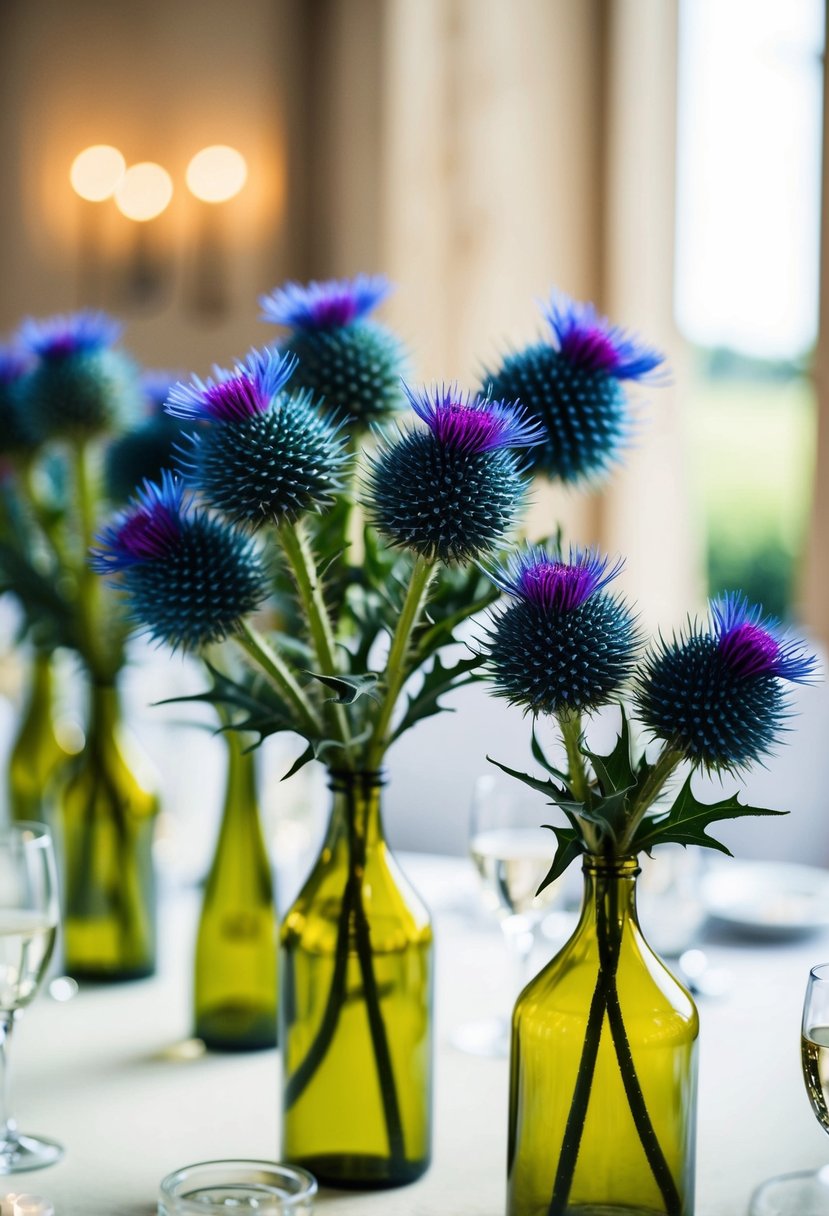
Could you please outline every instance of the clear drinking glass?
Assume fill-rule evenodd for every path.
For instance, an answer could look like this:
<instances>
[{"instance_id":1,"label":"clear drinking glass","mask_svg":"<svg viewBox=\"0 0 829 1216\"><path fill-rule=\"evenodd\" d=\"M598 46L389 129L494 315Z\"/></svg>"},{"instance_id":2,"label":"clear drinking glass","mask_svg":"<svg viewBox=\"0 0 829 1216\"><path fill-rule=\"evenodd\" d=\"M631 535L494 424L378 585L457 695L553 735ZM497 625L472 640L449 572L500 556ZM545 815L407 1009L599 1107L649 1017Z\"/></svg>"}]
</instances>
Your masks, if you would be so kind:
<instances>
[{"instance_id":1,"label":"clear drinking glass","mask_svg":"<svg viewBox=\"0 0 829 1216\"><path fill-rule=\"evenodd\" d=\"M9 1105L9 1053L14 1023L36 994L47 968L55 945L59 916L55 862L50 832L42 823L21 821L0 831L0 1174L28 1171L53 1164L62 1157L64 1148L52 1140L19 1133Z\"/></svg>"},{"instance_id":2,"label":"clear drinking glass","mask_svg":"<svg viewBox=\"0 0 829 1216\"><path fill-rule=\"evenodd\" d=\"M259 1216L309 1216L313 1211L313 1201L318 1185L311 1174L297 1166L252 1160L226 1160L200 1163L184 1167L167 1176L161 1183L158 1216L208 1216L232 1211L235 1216L254 1211Z\"/></svg>"},{"instance_id":3,"label":"clear drinking glass","mask_svg":"<svg viewBox=\"0 0 829 1216\"><path fill-rule=\"evenodd\" d=\"M513 965L515 996L532 977L531 960L537 926L550 915L552 906L561 900L563 892L561 881L551 884L538 896L537 890L550 868L555 851L555 838L550 830L542 827L545 809L538 796L523 790L513 779L491 775L478 777L474 788L470 814L470 853L481 879L485 903L498 918ZM510 1020L508 1015L467 1023L456 1030L452 1039L457 1047L473 1054L505 1057L509 1054Z\"/></svg>"},{"instance_id":4,"label":"clear drinking glass","mask_svg":"<svg viewBox=\"0 0 829 1216\"><path fill-rule=\"evenodd\" d=\"M813 967L809 976L804 1002L801 1032L801 1058L805 1085L813 1112L824 1131L829 1132L829 963ZM772 1178L757 1189L751 1199L750 1216L829 1216L829 1164L818 1171L804 1171Z\"/></svg>"}]
</instances>

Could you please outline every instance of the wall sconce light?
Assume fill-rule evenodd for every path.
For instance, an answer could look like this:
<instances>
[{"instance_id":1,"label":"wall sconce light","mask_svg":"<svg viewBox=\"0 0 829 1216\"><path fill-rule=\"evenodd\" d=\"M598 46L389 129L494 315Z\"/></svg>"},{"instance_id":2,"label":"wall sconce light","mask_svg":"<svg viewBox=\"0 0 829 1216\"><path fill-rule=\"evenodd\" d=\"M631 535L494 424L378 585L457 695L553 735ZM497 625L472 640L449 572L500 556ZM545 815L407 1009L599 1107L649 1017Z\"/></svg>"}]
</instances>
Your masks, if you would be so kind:
<instances>
[{"instance_id":1,"label":"wall sconce light","mask_svg":"<svg viewBox=\"0 0 829 1216\"><path fill-rule=\"evenodd\" d=\"M198 151L188 164L185 177L188 188L195 198L208 206L199 208L196 233L196 255L192 285L191 300L194 310L201 315L214 319L221 317L227 311L229 303L227 285L230 270L225 216L221 212L219 204L226 203L240 193L247 179L247 164L241 153L228 145L211 145Z\"/></svg>"},{"instance_id":2,"label":"wall sconce light","mask_svg":"<svg viewBox=\"0 0 829 1216\"><path fill-rule=\"evenodd\" d=\"M125 174L126 162L120 151L111 145L95 145L86 148L75 157L70 168L70 181L73 188L80 198L90 202L101 202L111 197Z\"/></svg>"},{"instance_id":3,"label":"wall sconce light","mask_svg":"<svg viewBox=\"0 0 829 1216\"><path fill-rule=\"evenodd\" d=\"M162 166L152 162L142 162L129 167L117 184L114 190L115 205L126 218L143 224L160 216L170 203L173 193L173 184L170 175Z\"/></svg>"}]
</instances>

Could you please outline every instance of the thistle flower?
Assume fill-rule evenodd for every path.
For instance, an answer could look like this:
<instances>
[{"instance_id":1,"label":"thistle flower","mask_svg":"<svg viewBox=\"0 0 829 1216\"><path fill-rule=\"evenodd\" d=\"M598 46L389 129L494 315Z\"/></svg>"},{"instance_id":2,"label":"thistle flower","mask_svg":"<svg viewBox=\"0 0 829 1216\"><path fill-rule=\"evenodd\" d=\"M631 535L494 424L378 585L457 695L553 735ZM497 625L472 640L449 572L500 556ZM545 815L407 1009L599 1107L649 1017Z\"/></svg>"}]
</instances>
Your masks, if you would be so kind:
<instances>
[{"instance_id":1,"label":"thistle flower","mask_svg":"<svg viewBox=\"0 0 829 1216\"><path fill-rule=\"evenodd\" d=\"M393 544L448 563L464 561L491 551L515 523L525 500L526 482L512 447L526 447L543 440L538 426L529 421L520 406L470 396L453 385L417 393L404 384L404 391L417 415L427 424L427 429L401 431L396 441L384 443L373 461L369 479L369 506L375 525Z\"/></svg>"},{"instance_id":2,"label":"thistle flower","mask_svg":"<svg viewBox=\"0 0 829 1216\"><path fill-rule=\"evenodd\" d=\"M239 629L242 618L261 603L268 593L264 567L251 539L228 525L192 507L181 481L165 470L159 484L146 482L125 511L101 533L90 560L95 571L116 578L133 619L154 638L173 647L192 650L220 640Z\"/></svg>"},{"instance_id":3,"label":"thistle flower","mask_svg":"<svg viewBox=\"0 0 829 1216\"><path fill-rule=\"evenodd\" d=\"M252 351L246 362L237 364L232 373L215 368L215 378L176 386L169 394L167 410L175 417L208 422L203 430L189 437L190 449L182 464L187 483L201 492L207 502L236 523L258 527L266 523L292 519L306 511L323 509L332 503L332 494L342 487L342 471L349 458L339 423L316 408L310 393L303 391L289 396L280 392L297 366L294 356Z\"/></svg>"},{"instance_id":4,"label":"thistle flower","mask_svg":"<svg viewBox=\"0 0 829 1216\"><path fill-rule=\"evenodd\" d=\"M556 291L543 312L552 332L550 341L537 343L506 356L498 370L484 374L484 391L498 397L518 398L544 427L547 442L532 453L533 466L542 472L569 484L604 475L619 459L630 440L633 428L629 400L622 381L648 381L663 361L663 356L629 333L598 315L592 304L578 302Z\"/></svg>"},{"instance_id":5,"label":"thistle flower","mask_svg":"<svg viewBox=\"0 0 829 1216\"><path fill-rule=\"evenodd\" d=\"M629 678L640 642L634 615L623 598L606 593L605 588L621 571L623 562L612 563L595 550L571 546L566 561L560 552L533 545L515 554L505 566L491 573L494 583L514 601L496 613L484 644L487 665L497 693L535 715L594 709L618 693Z\"/></svg>"},{"instance_id":6,"label":"thistle flower","mask_svg":"<svg viewBox=\"0 0 829 1216\"><path fill-rule=\"evenodd\" d=\"M107 449L104 470L107 496L114 503L125 503L143 482L159 480L163 470L172 468L175 462L177 448L182 438L180 422L165 412L163 407L169 393L177 378L175 372L147 371L141 376L141 388L145 406L145 419L139 426L116 439Z\"/></svg>"},{"instance_id":7,"label":"thistle flower","mask_svg":"<svg viewBox=\"0 0 829 1216\"><path fill-rule=\"evenodd\" d=\"M685 633L661 644L647 656L644 671L638 681L636 696L640 718L654 734L682 752L692 762L706 769L740 770L772 751L788 715L788 701L782 681L808 683L815 677L817 662L800 641L785 637L778 622L766 617L741 594L732 593L710 603L711 622L708 628L691 623Z\"/></svg>"},{"instance_id":8,"label":"thistle flower","mask_svg":"<svg viewBox=\"0 0 829 1216\"><path fill-rule=\"evenodd\" d=\"M29 456L37 447L37 437L31 426L21 400L21 388L30 362L15 345L0 345L0 456L13 461Z\"/></svg>"},{"instance_id":9,"label":"thistle flower","mask_svg":"<svg viewBox=\"0 0 829 1216\"><path fill-rule=\"evenodd\" d=\"M299 365L295 385L345 414L352 434L396 412L403 403L399 378L405 371L406 359L401 343L387 328L366 318L391 290L384 276L359 275L352 279L312 282L306 285L290 282L260 299L263 320L290 329L284 345L298 357Z\"/></svg>"},{"instance_id":10,"label":"thistle flower","mask_svg":"<svg viewBox=\"0 0 829 1216\"><path fill-rule=\"evenodd\" d=\"M82 441L102 431L127 426L136 417L140 404L140 392L137 374L132 362L124 353L111 347L122 331L119 323L102 313L84 311L42 320L29 319L20 327L19 340L23 349L36 357L36 364L22 387L23 404L34 428L43 438L59 437Z\"/></svg>"}]
</instances>

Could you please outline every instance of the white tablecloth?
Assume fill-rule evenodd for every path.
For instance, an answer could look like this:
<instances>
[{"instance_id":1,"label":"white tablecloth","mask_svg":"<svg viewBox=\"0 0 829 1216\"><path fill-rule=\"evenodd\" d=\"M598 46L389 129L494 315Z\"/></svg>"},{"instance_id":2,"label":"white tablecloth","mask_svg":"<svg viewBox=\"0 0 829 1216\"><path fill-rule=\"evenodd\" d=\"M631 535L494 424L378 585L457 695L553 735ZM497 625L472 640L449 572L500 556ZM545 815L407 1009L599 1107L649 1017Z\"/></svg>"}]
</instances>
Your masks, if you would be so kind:
<instances>
[{"instance_id":1,"label":"white tablecloth","mask_svg":"<svg viewBox=\"0 0 829 1216\"><path fill-rule=\"evenodd\" d=\"M64 1005L43 996L21 1019L14 1044L14 1107L22 1129L58 1138L67 1147L65 1161L53 1168L0 1181L0 1193L27 1190L50 1198L59 1216L153 1216L160 1178L178 1166L201 1160L236 1156L274 1159L278 1153L277 1114L278 1057L275 1051L242 1056L192 1055L179 1047L189 1034L192 943L196 901L193 893L168 900L162 908L161 969L158 978L134 984L86 990ZM778 945L716 942L705 947L712 960L732 971L732 988L726 999L702 999L697 1216L741 1216L754 1185L769 1174L819 1166L829 1159L829 1145L809 1109L798 1064L800 1007L809 966L829 958L829 938L822 936ZM474 917L475 883L469 864L458 860L409 856L403 864L435 913L437 949L435 1152L432 1168L420 1182L403 1189L372 1194L321 1194L317 1208L352 1216L503 1216L507 1062L464 1056L450 1045L451 1030L465 1020L500 1012L510 998L509 972L499 931L482 913Z\"/></svg>"}]
</instances>

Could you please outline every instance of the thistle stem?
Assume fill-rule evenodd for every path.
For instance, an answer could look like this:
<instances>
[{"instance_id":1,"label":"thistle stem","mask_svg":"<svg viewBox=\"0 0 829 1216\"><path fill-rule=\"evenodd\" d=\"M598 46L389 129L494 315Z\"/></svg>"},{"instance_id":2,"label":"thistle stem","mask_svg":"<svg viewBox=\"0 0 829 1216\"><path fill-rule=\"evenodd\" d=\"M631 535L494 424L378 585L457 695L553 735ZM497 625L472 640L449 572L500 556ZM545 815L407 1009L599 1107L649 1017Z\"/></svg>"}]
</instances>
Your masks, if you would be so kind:
<instances>
[{"instance_id":1,"label":"thistle stem","mask_svg":"<svg viewBox=\"0 0 829 1216\"><path fill-rule=\"evenodd\" d=\"M296 712L304 730L311 736L319 735L320 725L302 690L291 671L262 635L252 627L247 620L242 620L240 634L234 635L234 641L263 669Z\"/></svg>"},{"instance_id":2,"label":"thistle stem","mask_svg":"<svg viewBox=\"0 0 829 1216\"><path fill-rule=\"evenodd\" d=\"M648 810L659 795L671 776L683 759L683 753L669 746L661 752L642 786L632 805L625 834L619 845L620 855L630 851L631 843L638 827Z\"/></svg>"},{"instance_id":3,"label":"thistle stem","mask_svg":"<svg viewBox=\"0 0 829 1216\"><path fill-rule=\"evenodd\" d=\"M316 657L323 674L336 676L338 669L336 659L334 633L316 567L316 563L309 539L301 521L283 523L277 531L291 569L304 610ZM344 706L331 701L330 706L340 740L348 753L351 746L351 730Z\"/></svg>"},{"instance_id":4,"label":"thistle stem","mask_svg":"<svg viewBox=\"0 0 829 1216\"><path fill-rule=\"evenodd\" d=\"M366 768L371 770L380 766L388 744L388 732L396 703L409 672L406 665L412 633L417 624L428 597L428 592L436 571L436 562L419 555L415 561L405 599L392 639L386 669L385 690L367 748Z\"/></svg>"},{"instance_id":5,"label":"thistle stem","mask_svg":"<svg viewBox=\"0 0 829 1216\"><path fill-rule=\"evenodd\" d=\"M580 712L569 710L562 710L557 716L566 752L571 789L577 801L582 802L586 808L590 806L591 794L584 756L581 749L582 731L582 718ZM590 852L599 852L599 835L594 826L588 821L579 816L579 825Z\"/></svg>"},{"instance_id":6,"label":"thistle stem","mask_svg":"<svg viewBox=\"0 0 829 1216\"><path fill-rule=\"evenodd\" d=\"M78 564L76 568L77 590L78 629L83 649L82 653L94 682L110 683L121 666L120 656L102 654L101 640L106 631L100 618L100 581L93 572L88 560L88 556L94 537L94 491L91 483L89 443L79 442L73 448L75 483L79 528L79 545Z\"/></svg>"}]
</instances>

